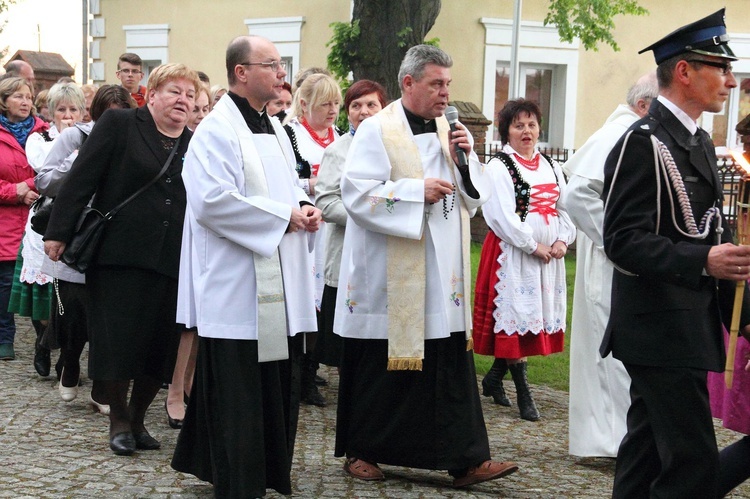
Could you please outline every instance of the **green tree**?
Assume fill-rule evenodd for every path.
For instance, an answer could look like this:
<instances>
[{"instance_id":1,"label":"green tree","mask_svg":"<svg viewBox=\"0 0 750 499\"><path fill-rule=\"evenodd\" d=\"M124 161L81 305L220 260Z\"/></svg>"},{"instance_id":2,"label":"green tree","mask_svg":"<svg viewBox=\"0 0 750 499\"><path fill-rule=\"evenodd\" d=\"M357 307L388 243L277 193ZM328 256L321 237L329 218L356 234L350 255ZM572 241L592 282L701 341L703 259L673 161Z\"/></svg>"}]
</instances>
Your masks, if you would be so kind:
<instances>
[{"instance_id":1,"label":"green tree","mask_svg":"<svg viewBox=\"0 0 750 499\"><path fill-rule=\"evenodd\" d=\"M575 37L579 38L586 50L597 50L600 42L610 45L616 52L620 49L612 35L612 30L615 26L613 18L617 15L644 15L649 12L639 5L637 0L550 0L550 5L544 24L553 24L557 25L561 41L572 42Z\"/></svg>"},{"instance_id":2,"label":"green tree","mask_svg":"<svg viewBox=\"0 0 750 499\"><path fill-rule=\"evenodd\" d=\"M406 52L410 47L424 42L427 32L432 28L441 8L441 0L354 0L351 23L332 23L333 37L327 45L331 50L328 57L328 67L335 75L344 81L351 70L355 80L368 79L380 82L386 88L388 95L392 97L400 94L396 77L401 62Z\"/></svg>"},{"instance_id":3,"label":"green tree","mask_svg":"<svg viewBox=\"0 0 750 499\"><path fill-rule=\"evenodd\" d=\"M400 94L397 79L398 70L404 55L410 47L422 43L440 13L441 0L354 0L352 22L348 23L337 22L331 24L333 35L329 43L328 68L342 81L346 80L351 70L354 80L369 79L382 83L392 99ZM587 50L596 50L598 43L603 42L619 50L612 34L614 16L622 14L641 15L648 13L634 0L551 0L544 24L557 24L561 40L570 42L575 37L579 38Z\"/></svg>"}]
</instances>

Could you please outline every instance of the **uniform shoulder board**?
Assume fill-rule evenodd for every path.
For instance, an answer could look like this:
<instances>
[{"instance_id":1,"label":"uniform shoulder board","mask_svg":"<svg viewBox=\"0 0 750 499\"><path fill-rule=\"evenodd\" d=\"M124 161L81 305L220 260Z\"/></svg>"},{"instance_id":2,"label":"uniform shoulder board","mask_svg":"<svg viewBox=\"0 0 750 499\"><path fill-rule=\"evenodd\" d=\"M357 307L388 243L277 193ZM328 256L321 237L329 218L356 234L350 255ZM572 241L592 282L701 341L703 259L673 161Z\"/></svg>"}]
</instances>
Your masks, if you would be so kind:
<instances>
[{"instance_id":1,"label":"uniform shoulder board","mask_svg":"<svg viewBox=\"0 0 750 499\"><path fill-rule=\"evenodd\" d=\"M635 133L639 135L648 136L652 135L655 131L659 124L653 117L649 115L636 122L635 124L631 126L631 130Z\"/></svg>"}]
</instances>

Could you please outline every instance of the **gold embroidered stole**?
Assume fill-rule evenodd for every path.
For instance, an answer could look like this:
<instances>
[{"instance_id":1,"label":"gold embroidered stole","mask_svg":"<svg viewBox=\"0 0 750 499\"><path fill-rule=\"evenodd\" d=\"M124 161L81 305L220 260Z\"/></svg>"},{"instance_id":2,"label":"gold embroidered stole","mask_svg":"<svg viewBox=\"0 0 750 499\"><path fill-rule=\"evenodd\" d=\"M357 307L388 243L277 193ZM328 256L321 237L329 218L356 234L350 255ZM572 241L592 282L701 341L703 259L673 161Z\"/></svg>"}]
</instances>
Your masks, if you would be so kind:
<instances>
[{"instance_id":1,"label":"gold embroidered stole","mask_svg":"<svg viewBox=\"0 0 750 499\"><path fill-rule=\"evenodd\" d=\"M388 370L421 370L424 357L426 269L425 240L424 235L419 241L402 237L387 236L387 264L386 275L388 318ZM391 180L395 181L403 178L424 179L424 172L420 153L398 104L392 103L376 115L381 124L382 138L391 166ZM449 125L445 118L441 117L436 120L442 151L449 164L454 165L450 156L448 139ZM462 238L464 231L468 237L468 212L460 199ZM470 276L470 261L467 251L463 251L464 276ZM470 286L464 282L465 297L470 297ZM471 321L467 304L465 310L465 320ZM466 334L470 337L469 327ZM469 262L469 271L465 270Z\"/></svg>"},{"instance_id":2,"label":"gold embroidered stole","mask_svg":"<svg viewBox=\"0 0 750 499\"><path fill-rule=\"evenodd\" d=\"M257 293L257 310L258 362L264 362L288 359L287 325L283 281L279 256L277 249L269 259L253 252ZM245 184L245 196L255 196L270 197L264 168L255 144L253 135L248 128L242 116L233 103L229 106L231 99L222 99L213 110L225 118L237 135L242 155Z\"/></svg>"}]
</instances>

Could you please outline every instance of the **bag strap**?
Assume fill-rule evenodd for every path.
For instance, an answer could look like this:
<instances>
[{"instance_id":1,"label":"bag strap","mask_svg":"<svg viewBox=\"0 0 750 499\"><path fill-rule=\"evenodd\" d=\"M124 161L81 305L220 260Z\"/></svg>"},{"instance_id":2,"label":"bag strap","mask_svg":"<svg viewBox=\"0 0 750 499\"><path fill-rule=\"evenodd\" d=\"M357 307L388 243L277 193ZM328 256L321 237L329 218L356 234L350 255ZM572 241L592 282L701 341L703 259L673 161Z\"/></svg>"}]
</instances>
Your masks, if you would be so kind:
<instances>
[{"instance_id":1,"label":"bag strap","mask_svg":"<svg viewBox=\"0 0 750 499\"><path fill-rule=\"evenodd\" d=\"M165 163L159 173L150 181L125 200L109 211L103 218L109 220L121 209L127 204L160 179L166 171L170 165L182 138L182 134L175 143Z\"/></svg>"}]
</instances>

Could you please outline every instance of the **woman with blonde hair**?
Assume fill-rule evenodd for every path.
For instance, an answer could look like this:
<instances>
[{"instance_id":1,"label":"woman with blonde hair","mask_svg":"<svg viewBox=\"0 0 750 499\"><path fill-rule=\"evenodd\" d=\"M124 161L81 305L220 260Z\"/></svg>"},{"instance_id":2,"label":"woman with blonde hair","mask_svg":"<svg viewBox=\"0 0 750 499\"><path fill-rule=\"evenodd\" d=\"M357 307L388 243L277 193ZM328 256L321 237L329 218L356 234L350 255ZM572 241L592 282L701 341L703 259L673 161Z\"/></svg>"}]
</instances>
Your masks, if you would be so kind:
<instances>
[{"instance_id":1,"label":"woman with blonde hair","mask_svg":"<svg viewBox=\"0 0 750 499\"><path fill-rule=\"evenodd\" d=\"M219 100L223 95L227 93L227 89L223 86L216 84L218 85L214 85L210 88L209 97L210 108L213 109L213 107Z\"/></svg>"},{"instance_id":2,"label":"woman with blonde hair","mask_svg":"<svg viewBox=\"0 0 750 499\"><path fill-rule=\"evenodd\" d=\"M132 455L136 449L149 450L160 448L160 443L149 434L144 423L146 412L164 382L171 380L180 335L176 324L177 282L182 231L186 202L182 173L182 161L192 134L187 127L201 83L195 72L183 64L169 63L158 67L149 75L146 105L136 109L110 110L102 115L83 146L58 194L45 236L45 251L53 261L59 260L73 236L80 214L94 195L92 206L104 214L138 192L105 226L96 254L86 273L85 291L91 299L86 312L89 320L89 375L102 389L105 403L110 405L109 447L117 455ZM131 379L134 385L128 399Z\"/></svg>"},{"instance_id":3,"label":"woman with blonde hair","mask_svg":"<svg viewBox=\"0 0 750 499\"><path fill-rule=\"evenodd\" d=\"M310 202L314 204L315 196L315 188L318 172L325 148L334 142L339 136L335 124L342 101L340 88L336 80L327 74L317 73L306 77L294 94L292 106L289 110L285 122L285 128L292 143L296 159L300 185L310 197ZM306 350L303 357L302 373L301 401L308 405L325 406L326 402L315 385L328 383L317 375L318 364L312 358L317 338L317 333L307 333L306 338ZM315 280L315 299L316 307L319 313L325 281L324 276L326 230L325 226L315 234L315 251L310 263Z\"/></svg>"},{"instance_id":4,"label":"woman with blonde hair","mask_svg":"<svg viewBox=\"0 0 750 499\"><path fill-rule=\"evenodd\" d=\"M39 197L34 184L34 171L29 164L25 150L25 146L30 135L48 129L48 125L34 114L32 91L26 80L19 77L9 77L0 81L0 360L15 360L14 342L16 327L13 313L8 310L15 265L29 211L29 206Z\"/></svg>"}]
</instances>

